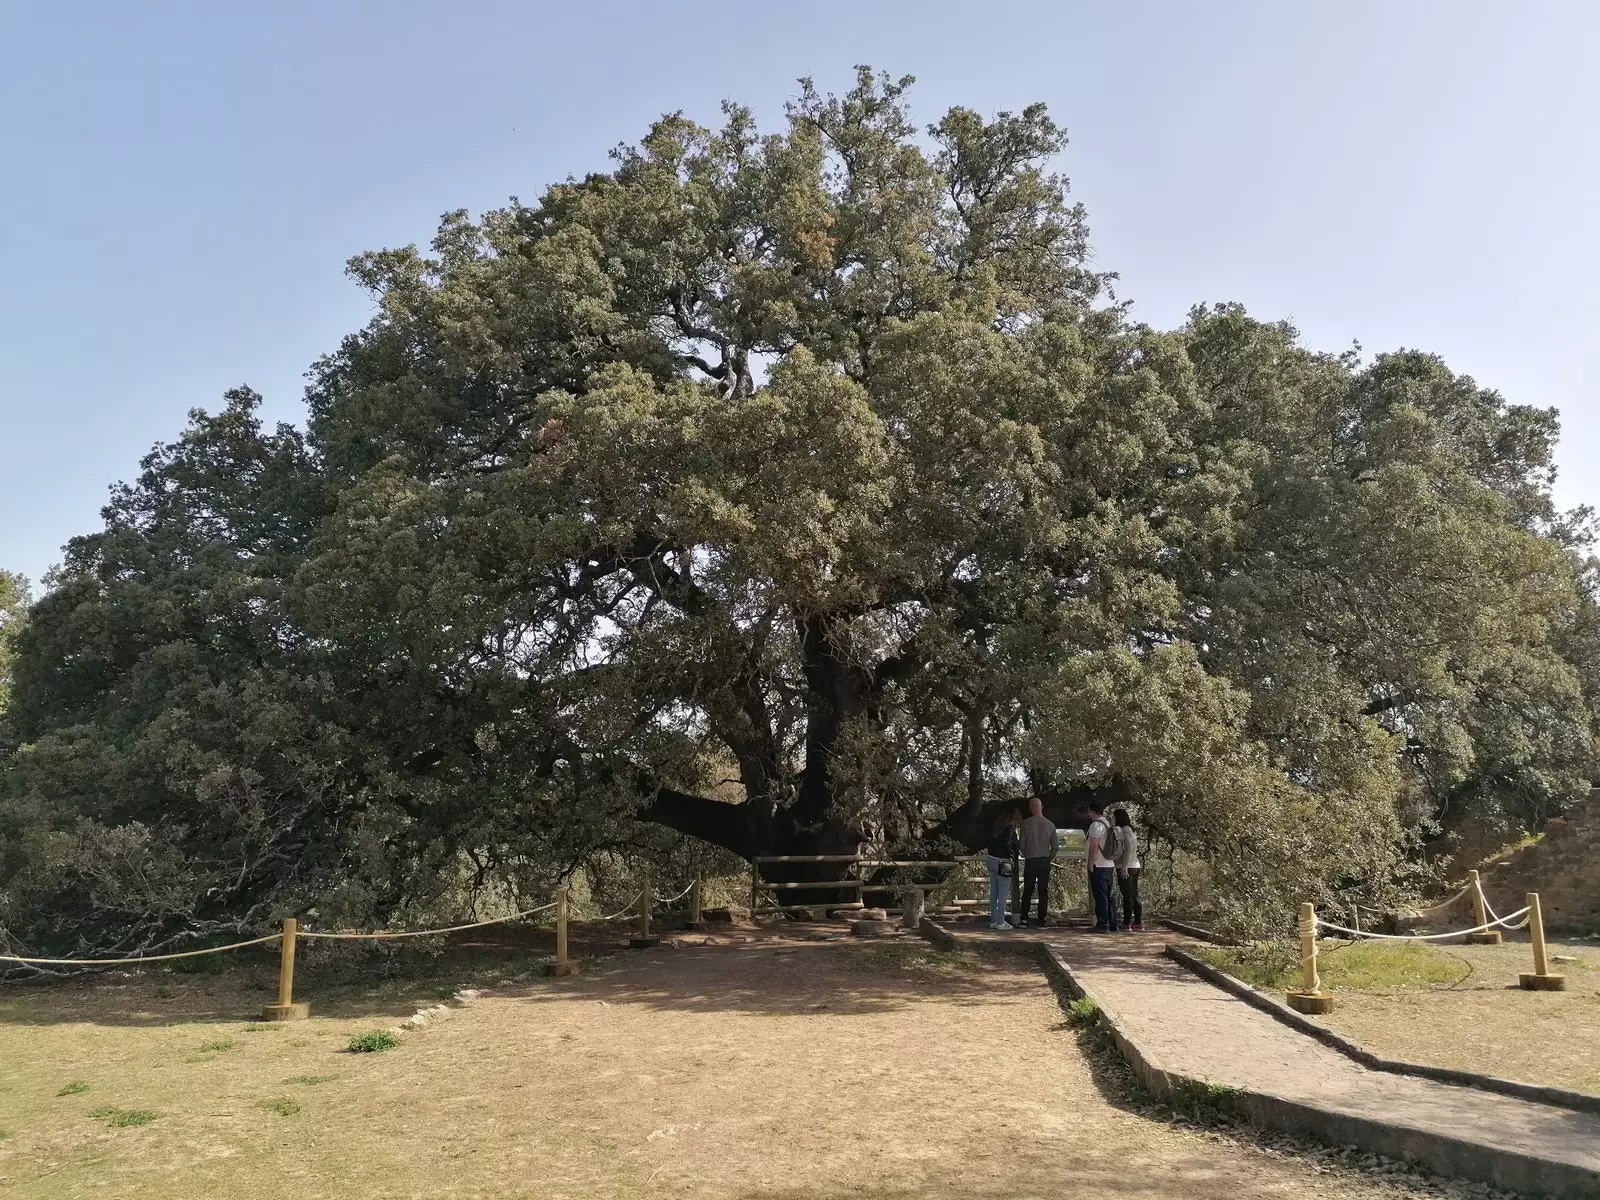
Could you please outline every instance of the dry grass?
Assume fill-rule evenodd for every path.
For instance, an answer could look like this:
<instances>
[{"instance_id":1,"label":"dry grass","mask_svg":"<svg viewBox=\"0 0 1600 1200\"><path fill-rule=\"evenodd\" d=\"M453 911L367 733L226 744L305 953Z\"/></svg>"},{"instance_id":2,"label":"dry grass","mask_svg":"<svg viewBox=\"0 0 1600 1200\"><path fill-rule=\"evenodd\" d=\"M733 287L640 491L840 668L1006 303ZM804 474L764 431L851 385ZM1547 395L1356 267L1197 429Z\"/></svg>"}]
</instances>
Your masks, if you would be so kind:
<instances>
[{"instance_id":1,"label":"dry grass","mask_svg":"<svg viewBox=\"0 0 1600 1200\"><path fill-rule=\"evenodd\" d=\"M1600 948L1592 941L1551 942L1550 952L1575 959L1550 968L1567 976L1567 991L1530 992L1519 989L1517 975L1532 969L1530 949L1525 942L1490 946L1452 946L1442 951L1456 968L1460 982L1429 988L1376 988L1342 993L1336 1012L1327 1019L1331 1025L1376 1052L1394 1058L1427 1063L1600 1094Z\"/></svg>"},{"instance_id":2,"label":"dry grass","mask_svg":"<svg viewBox=\"0 0 1600 1200\"><path fill-rule=\"evenodd\" d=\"M1525 992L1518 985L1518 974L1532 969L1531 949L1525 940L1490 946L1363 943L1323 951L1319 961L1322 982L1339 996L1336 1009L1324 1022L1383 1056L1600 1094L1600 946L1585 940L1551 941L1550 953L1574 960L1552 964L1552 970L1568 976L1564 992ZM1251 952L1217 947L1191 948L1210 962L1259 987L1280 989L1297 982L1297 968L1251 956Z\"/></svg>"},{"instance_id":3,"label":"dry grass","mask_svg":"<svg viewBox=\"0 0 1600 1200\"><path fill-rule=\"evenodd\" d=\"M261 1000L247 976L133 979L23 992L0 1013L0 1194L37 1200L95 1195L147 1200L243 1195L253 1197L736 1197L742 1200L822 1200L922 1196L977 1200L1071 1194L1230 1200L1307 1195L1343 1200L1465 1193L1369 1177L1157 1119L1140 1111L1116 1062L1073 1026L1032 967L937 954L916 943L862 944L814 932L789 937L724 935L696 948L661 949L595 964L579 979L514 978L380 1054L346 1054L348 1038L409 1013L438 982L379 985L314 1000L313 1020L261 1029L246 1019ZM231 1039L236 1048L199 1055L201 1045ZM120 1124L95 1112L141 1115Z\"/></svg>"}]
</instances>

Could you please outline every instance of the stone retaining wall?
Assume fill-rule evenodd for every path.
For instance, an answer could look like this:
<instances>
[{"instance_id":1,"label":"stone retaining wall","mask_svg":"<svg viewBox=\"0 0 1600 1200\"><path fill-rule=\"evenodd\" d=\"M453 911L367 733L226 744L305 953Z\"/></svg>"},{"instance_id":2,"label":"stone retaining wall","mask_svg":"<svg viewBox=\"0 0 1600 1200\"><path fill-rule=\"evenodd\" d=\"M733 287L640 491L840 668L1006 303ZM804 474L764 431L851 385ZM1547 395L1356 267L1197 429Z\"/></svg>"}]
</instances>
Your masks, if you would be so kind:
<instances>
[{"instance_id":1,"label":"stone retaining wall","mask_svg":"<svg viewBox=\"0 0 1600 1200\"><path fill-rule=\"evenodd\" d=\"M1600 788L1571 808L1564 818L1549 822L1541 841L1518 850L1481 872L1490 903L1502 914L1522 907L1526 892L1538 892L1547 930L1569 932L1600 932Z\"/></svg>"}]
</instances>

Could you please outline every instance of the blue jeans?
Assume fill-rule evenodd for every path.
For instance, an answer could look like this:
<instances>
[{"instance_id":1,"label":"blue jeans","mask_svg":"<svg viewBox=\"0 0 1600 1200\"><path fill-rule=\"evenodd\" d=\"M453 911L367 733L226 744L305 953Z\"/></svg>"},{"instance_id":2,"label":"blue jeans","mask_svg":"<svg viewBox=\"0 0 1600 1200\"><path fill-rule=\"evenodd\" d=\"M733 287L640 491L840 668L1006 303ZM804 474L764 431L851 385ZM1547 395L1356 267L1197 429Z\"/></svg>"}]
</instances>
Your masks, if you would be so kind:
<instances>
[{"instance_id":1,"label":"blue jeans","mask_svg":"<svg viewBox=\"0 0 1600 1200\"><path fill-rule=\"evenodd\" d=\"M1007 909L1009 902L1012 877L1000 875L1001 865L1010 861L990 855L987 858L988 869L990 924L995 925L1006 922Z\"/></svg>"},{"instance_id":2,"label":"blue jeans","mask_svg":"<svg viewBox=\"0 0 1600 1200\"><path fill-rule=\"evenodd\" d=\"M1106 929L1114 931L1118 928L1114 884L1115 869L1111 867L1096 867L1091 869L1091 887L1093 898L1096 929Z\"/></svg>"}]
</instances>

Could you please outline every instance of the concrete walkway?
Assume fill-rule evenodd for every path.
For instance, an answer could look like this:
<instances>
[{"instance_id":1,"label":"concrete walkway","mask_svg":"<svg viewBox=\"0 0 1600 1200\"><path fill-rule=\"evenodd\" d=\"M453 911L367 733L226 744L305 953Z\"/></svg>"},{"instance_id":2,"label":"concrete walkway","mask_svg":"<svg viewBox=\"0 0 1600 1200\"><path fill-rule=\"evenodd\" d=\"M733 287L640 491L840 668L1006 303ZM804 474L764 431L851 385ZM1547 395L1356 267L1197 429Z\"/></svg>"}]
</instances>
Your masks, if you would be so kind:
<instances>
[{"instance_id":1,"label":"concrete walkway","mask_svg":"<svg viewBox=\"0 0 1600 1200\"><path fill-rule=\"evenodd\" d=\"M1073 978L1111 1016L1114 1027L1150 1065L1168 1073L1254 1094L1300 1115L1295 1121L1271 1121L1391 1154L1397 1149L1449 1173L1553 1194L1600 1196L1600 1114L1574 1111L1468 1087L1372 1070L1206 982L1161 954L1167 942L1185 940L1164 932L1096 936L1074 927L994 933L979 921L954 920L940 923L972 947L1026 949L1029 942L1045 942L1068 967ZM1375 1124L1393 1132L1387 1151L1355 1133ZM1327 1114L1319 1129L1304 1119L1309 1114Z\"/></svg>"}]
</instances>

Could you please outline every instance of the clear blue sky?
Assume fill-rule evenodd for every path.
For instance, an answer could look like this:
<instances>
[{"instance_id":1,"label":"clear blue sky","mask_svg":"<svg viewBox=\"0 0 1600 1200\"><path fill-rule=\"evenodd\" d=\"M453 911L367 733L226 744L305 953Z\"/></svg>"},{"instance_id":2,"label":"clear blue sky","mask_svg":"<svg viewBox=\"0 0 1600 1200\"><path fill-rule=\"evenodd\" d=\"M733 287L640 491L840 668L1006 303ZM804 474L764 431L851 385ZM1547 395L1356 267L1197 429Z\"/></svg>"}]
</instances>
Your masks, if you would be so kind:
<instances>
[{"instance_id":1,"label":"clear blue sky","mask_svg":"<svg viewBox=\"0 0 1600 1200\"><path fill-rule=\"evenodd\" d=\"M1316 347L1427 348L1516 401L1560 407L1565 427L1558 498L1566 505L1600 501L1600 66L1600 4L1592 0L1282 3L1035 3L860 0L798 4L273 1L265 4L0 0L0 564L38 579L69 536L96 528L108 485L133 475L140 455L238 382L265 393L270 417L298 420L304 369L367 317L368 301L341 273L350 254L430 238L437 215L456 206L480 210L592 168L664 110L714 121L720 100L735 97L774 122L800 74L839 89L858 61L917 77L916 115L930 121L952 103L992 112L1043 99L1073 138L1062 165L1089 210L1098 266L1119 271L1139 317L1171 326L1197 301L1241 300L1260 316L1292 318Z\"/></svg>"}]
</instances>

